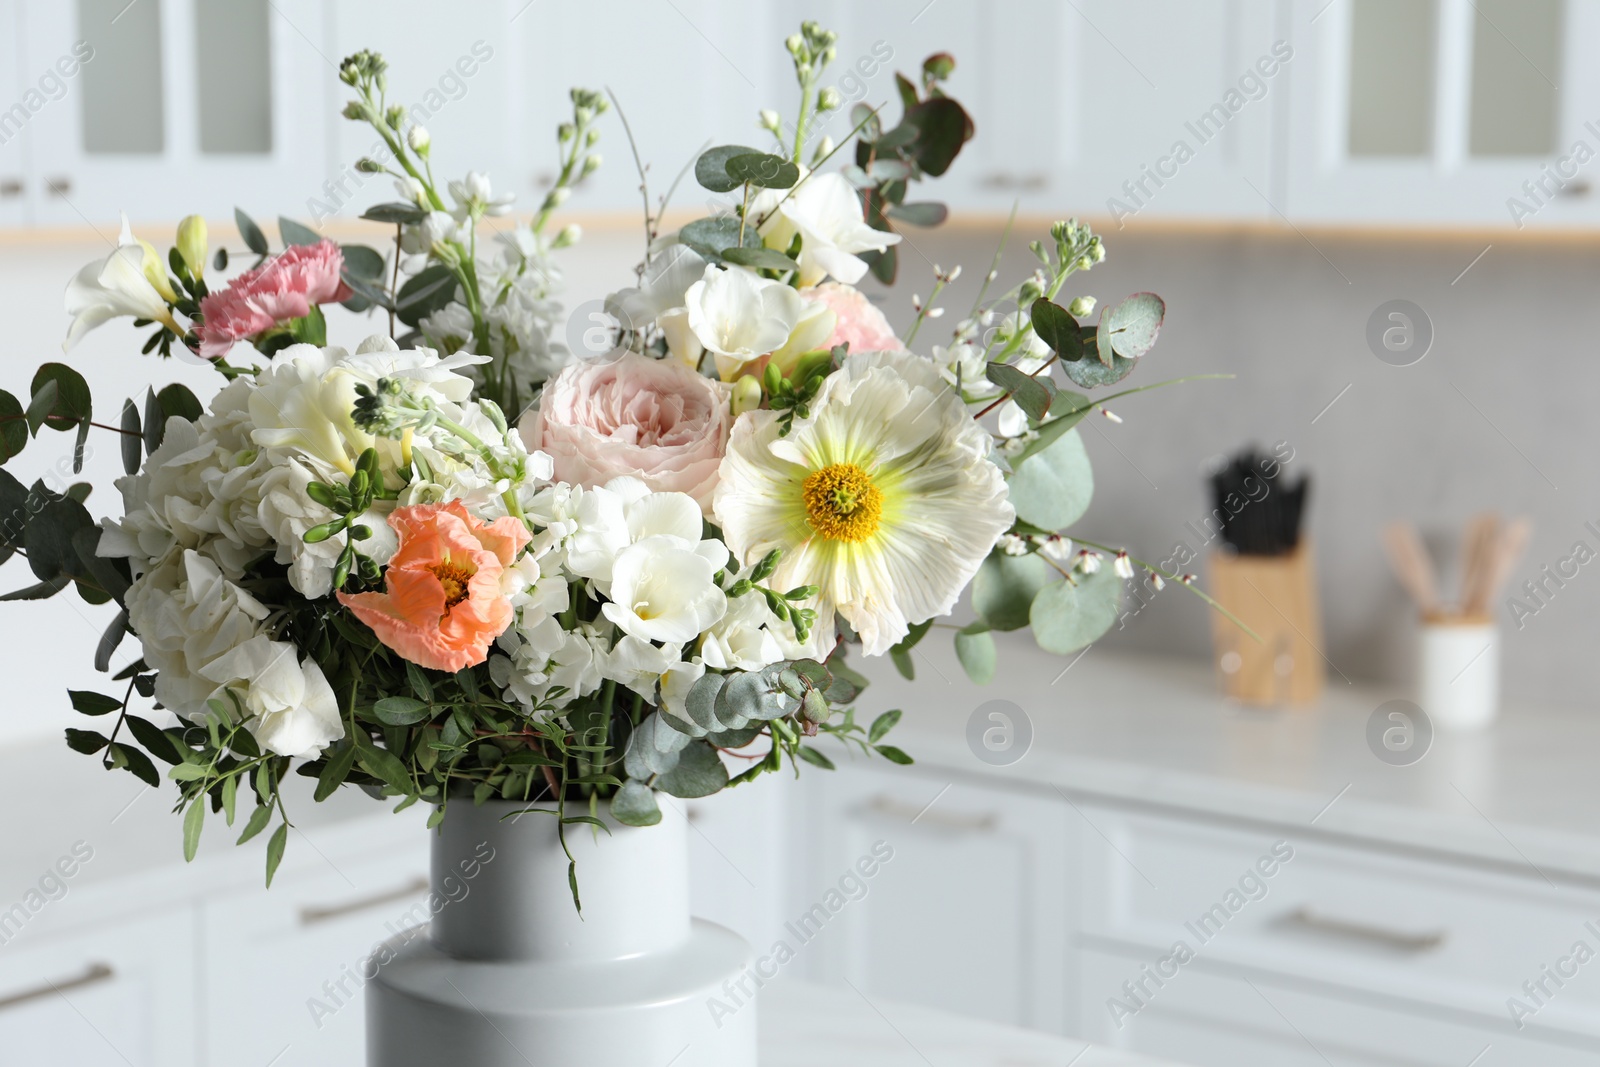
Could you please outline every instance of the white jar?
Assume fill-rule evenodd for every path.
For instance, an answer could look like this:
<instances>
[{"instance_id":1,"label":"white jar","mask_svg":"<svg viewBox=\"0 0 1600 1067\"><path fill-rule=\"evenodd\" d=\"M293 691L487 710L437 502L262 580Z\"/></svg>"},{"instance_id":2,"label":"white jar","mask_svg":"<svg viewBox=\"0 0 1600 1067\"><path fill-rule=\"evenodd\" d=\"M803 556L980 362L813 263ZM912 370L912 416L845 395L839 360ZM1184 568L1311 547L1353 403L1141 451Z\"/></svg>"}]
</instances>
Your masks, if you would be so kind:
<instances>
[{"instance_id":1,"label":"white jar","mask_svg":"<svg viewBox=\"0 0 1600 1067\"><path fill-rule=\"evenodd\" d=\"M1423 618L1419 636L1417 702L1438 730L1465 732L1486 728L1497 717L1499 700L1499 632L1492 618L1481 616L1430 616Z\"/></svg>"}]
</instances>

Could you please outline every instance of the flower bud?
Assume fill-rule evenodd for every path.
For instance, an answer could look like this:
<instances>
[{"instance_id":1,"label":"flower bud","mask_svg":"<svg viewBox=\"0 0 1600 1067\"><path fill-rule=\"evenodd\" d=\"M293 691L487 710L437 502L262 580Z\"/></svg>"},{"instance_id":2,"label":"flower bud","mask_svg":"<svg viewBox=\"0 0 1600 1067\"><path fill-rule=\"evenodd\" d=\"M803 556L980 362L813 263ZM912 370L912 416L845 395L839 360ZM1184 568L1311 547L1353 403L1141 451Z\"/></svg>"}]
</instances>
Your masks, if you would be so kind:
<instances>
[{"instance_id":1,"label":"flower bud","mask_svg":"<svg viewBox=\"0 0 1600 1067\"><path fill-rule=\"evenodd\" d=\"M813 154L813 163L819 163L833 152L835 147L835 143L831 137L825 135L818 144Z\"/></svg>"},{"instance_id":2,"label":"flower bud","mask_svg":"<svg viewBox=\"0 0 1600 1067\"><path fill-rule=\"evenodd\" d=\"M576 244L582 238L582 228L576 224L569 224L561 229L557 234L552 243L553 249L562 249Z\"/></svg>"},{"instance_id":3,"label":"flower bud","mask_svg":"<svg viewBox=\"0 0 1600 1067\"><path fill-rule=\"evenodd\" d=\"M581 169L580 178L585 177L591 174L601 166L603 162L603 156L599 153L591 153L585 157L583 165Z\"/></svg>"},{"instance_id":4,"label":"flower bud","mask_svg":"<svg viewBox=\"0 0 1600 1067\"><path fill-rule=\"evenodd\" d=\"M836 110L842 106L842 96L836 88L830 86L822 89L819 94L817 106L822 111L829 111Z\"/></svg>"},{"instance_id":5,"label":"flower bud","mask_svg":"<svg viewBox=\"0 0 1600 1067\"><path fill-rule=\"evenodd\" d=\"M573 124L569 122L563 122L558 127L558 141L563 144L569 142L575 134L575 128Z\"/></svg>"},{"instance_id":6,"label":"flower bud","mask_svg":"<svg viewBox=\"0 0 1600 1067\"><path fill-rule=\"evenodd\" d=\"M383 165L377 161L369 157L363 157L358 159L355 165L356 170L361 173L382 173L384 169Z\"/></svg>"},{"instance_id":7,"label":"flower bud","mask_svg":"<svg viewBox=\"0 0 1600 1067\"><path fill-rule=\"evenodd\" d=\"M356 121L361 121L365 119L366 115L366 110L364 104L359 101L349 101L342 110L343 117L349 120Z\"/></svg>"},{"instance_id":8,"label":"flower bud","mask_svg":"<svg viewBox=\"0 0 1600 1067\"><path fill-rule=\"evenodd\" d=\"M1068 311L1075 318L1082 319L1092 314L1097 304L1096 298L1089 296L1079 296L1069 304Z\"/></svg>"},{"instance_id":9,"label":"flower bud","mask_svg":"<svg viewBox=\"0 0 1600 1067\"><path fill-rule=\"evenodd\" d=\"M410 148L419 155L427 155L431 145L431 136L425 127L419 124L412 127L407 134L407 142Z\"/></svg>"},{"instance_id":10,"label":"flower bud","mask_svg":"<svg viewBox=\"0 0 1600 1067\"><path fill-rule=\"evenodd\" d=\"M566 187L558 187L553 189L547 195L544 202L544 207L550 209L558 208L570 197L570 190Z\"/></svg>"},{"instance_id":11,"label":"flower bud","mask_svg":"<svg viewBox=\"0 0 1600 1067\"><path fill-rule=\"evenodd\" d=\"M781 128L781 119L779 115L776 111L769 109L762 109L759 113L759 123L762 128L776 133Z\"/></svg>"},{"instance_id":12,"label":"flower bud","mask_svg":"<svg viewBox=\"0 0 1600 1067\"><path fill-rule=\"evenodd\" d=\"M762 391L761 383L752 375L747 374L741 377L734 385L730 402L731 412L736 417L747 411L756 409L761 405Z\"/></svg>"},{"instance_id":13,"label":"flower bud","mask_svg":"<svg viewBox=\"0 0 1600 1067\"><path fill-rule=\"evenodd\" d=\"M185 264L194 278L199 279L203 277L208 255L208 229L204 218L198 215L189 215L178 224L176 246Z\"/></svg>"},{"instance_id":14,"label":"flower bud","mask_svg":"<svg viewBox=\"0 0 1600 1067\"><path fill-rule=\"evenodd\" d=\"M385 121L388 126L395 130L399 130L402 126L406 116L405 109L398 104L389 108L385 115Z\"/></svg>"},{"instance_id":15,"label":"flower bud","mask_svg":"<svg viewBox=\"0 0 1600 1067\"><path fill-rule=\"evenodd\" d=\"M799 57L804 46L804 38L799 34L794 34L786 38L784 43L786 49L792 56Z\"/></svg>"},{"instance_id":16,"label":"flower bud","mask_svg":"<svg viewBox=\"0 0 1600 1067\"><path fill-rule=\"evenodd\" d=\"M593 147L600 140L600 130L591 127L586 134L585 139L585 148Z\"/></svg>"}]
</instances>

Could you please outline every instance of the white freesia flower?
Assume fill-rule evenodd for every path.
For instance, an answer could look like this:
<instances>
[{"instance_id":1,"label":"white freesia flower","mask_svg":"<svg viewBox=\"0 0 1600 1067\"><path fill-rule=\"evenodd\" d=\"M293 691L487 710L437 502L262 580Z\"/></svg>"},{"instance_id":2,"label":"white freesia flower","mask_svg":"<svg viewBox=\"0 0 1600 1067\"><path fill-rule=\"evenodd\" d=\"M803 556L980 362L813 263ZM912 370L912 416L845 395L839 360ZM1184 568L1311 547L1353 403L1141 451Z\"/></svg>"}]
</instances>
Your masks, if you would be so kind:
<instances>
[{"instance_id":1,"label":"white freesia flower","mask_svg":"<svg viewBox=\"0 0 1600 1067\"><path fill-rule=\"evenodd\" d=\"M767 247L786 252L797 233L801 238L799 284L803 287L815 285L827 277L852 285L866 273L867 264L855 254L866 251L882 251L901 240L901 236L872 228L867 224L859 194L841 174L830 173L805 176L791 197L775 190L766 190L752 201L752 216L766 218L759 230Z\"/></svg>"},{"instance_id":2,"label":"white freesia flower","mask_svg":"<svg viewBox=\"0 0 1600 1067\"><path fill-rule=\"evenodd\" d=\"M154 248L133 237L125 215L118 246L109 256L84 266L69 283L65 298L66 310L74 318L62 347L69 351L86 333L113 318L125 316L159 321L181 337L185 331L171 314L166 300L175 299Z\"/></svg>"},{"instance_id":3,"label":"white freesia flower","mask_svg":"<svg viewBox=\"0 0 1600 1067\"><path fill-rule=\"evenodd\" d=\"M621 476L600 487L579 491L573 516L576 527L567 542L567 566L575 574L595 581L603 592L611 580L615 560L624 547L648 537L668 536L693 544L700 543L703 513L692 496L677 492L652 493L641 479ZM714 558L718 542L706 541L704 551Z\"/></svg>"},{"instance_id":4,"label":"white freesia flower","mask_svg":"<svg viewBox=\"0 0 1600 1067\"><path fill-rule=\"evenodd\" d=\"M742 269L707 266L702 279L690 287L685 295L687 325L703 347L718 356L719 370L732 368L771 352L786 344L806 310L806 303L793 288Z\"/></svg>"},{"instance_id":5,"label":"white freesia flower","mask_svg":"<svg viewBox=\"0 0 1600 1067\"><path fill-rule=\"evenodd\" d=\"M747 565L777 548L783 552L769 585L780 590L810 584L820 588L812 646L819 659L832 640L836 611L859 633L868 655L880 655L907 634L910 624L948 613L1014 515L1001 471L990 461L991 438L970 416L931 362L908 353L869 353L852 356L825 382L806 419L795 419L791 433L780 438L777 412L748 411L735 424L714 502L714 512L735 557Z\"/></svg>"},{"instance_id":6,"label":"white freesia flower","mask_svg":"<svg viewBox=\"0 0 1600 1067\"><path fill-rule=\"evenodd\" d=\"M603 615L626 633L647 640L679 645L693 639L723 616L727 608L727 598L713 578L722 565L714 558L718 551L726 562L726 550L719 542L708 541L697 544L675 536L648 536L630 545L617 554L613 567L609 593L611 601L602 606Z\"/></svg>"},{"instance_id":7,"label":"white freesia flower","mask_svg":"<svg viewBox=\"0 0 1600 1067\"><path fill-rule=\"evenodd\" d=\"M279 755L310 759L318 756L327 745L345 735L336 697L320 667L312 659L300 660L297 646L259 634L209 663L200 673L218 686L217 693L233 692L248 717L244 723L262 746Z\"/></svg>"}]
</instances>

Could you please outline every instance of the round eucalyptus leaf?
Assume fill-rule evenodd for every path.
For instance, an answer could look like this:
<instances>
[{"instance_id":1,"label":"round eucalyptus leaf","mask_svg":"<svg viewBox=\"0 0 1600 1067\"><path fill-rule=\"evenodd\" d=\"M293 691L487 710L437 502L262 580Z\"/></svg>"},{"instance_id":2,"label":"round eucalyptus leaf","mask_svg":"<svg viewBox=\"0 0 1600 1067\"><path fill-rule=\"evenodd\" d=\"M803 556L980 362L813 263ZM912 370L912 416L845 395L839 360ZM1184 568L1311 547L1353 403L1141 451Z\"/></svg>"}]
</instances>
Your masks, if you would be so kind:
<instances>
[{"instance_id":1,"label":"round eucalyptus leaf","mask_svg":"<svg viewBox=\"0 0 1600 1067\"><path fill-rule=\"evenodd\" d=\"M991 554L980 567L972 582L972 604L978 615L994 629L1004 631L1016 630L1028 625L1030 607L1039 591L1049 584L1053 573L1045 561L1034 555L1012 557L997 551Z\"/></svg>"},{"instance_id":2,"label":"round eucalyptus leaf","mask_svg":"<svg viewBox=\"0 0 1600 1067\"><path fill-rule=\"evenodd\" d=\"M730 176L727 167L728 162L738 156L763 154L750 147L734 145L723 145L708 149L698 157L695 166L695 177L701 186L713 192L721 193L730 192L741 185L743 181Z\"/></svg>"},{"instance_id":3,"label":"round eucalyptus leaf","mask_svg":"<svg viewBox=\"0 0 1600 1067\"><path fill-rule=\"evenodd\" d=\"M1043 589L1034 599L1030 613L1030 620L1035 638L1040 647L1055 654L1065 655L1079 651L1105 634L1117 620L1123 581L1107 568L1094 573L1075 575L1075 583L1060 581Z\"/></svg>"},{"instance_id":4,"label":"round eucalyptus leaf","mask_svg":"<svg viewBox=\"0 0 1600 1067\"><path fill-rule=\"evenodd\" d=\"M1075 428L1063 434L1048 447L1022 460L1011 476L1009 496L1020 518L1034 526L1049 530L1060 530L1077 521L1088 509L1094 488L1092 468L1080 435Z\"/></svg>"}]
</instances>

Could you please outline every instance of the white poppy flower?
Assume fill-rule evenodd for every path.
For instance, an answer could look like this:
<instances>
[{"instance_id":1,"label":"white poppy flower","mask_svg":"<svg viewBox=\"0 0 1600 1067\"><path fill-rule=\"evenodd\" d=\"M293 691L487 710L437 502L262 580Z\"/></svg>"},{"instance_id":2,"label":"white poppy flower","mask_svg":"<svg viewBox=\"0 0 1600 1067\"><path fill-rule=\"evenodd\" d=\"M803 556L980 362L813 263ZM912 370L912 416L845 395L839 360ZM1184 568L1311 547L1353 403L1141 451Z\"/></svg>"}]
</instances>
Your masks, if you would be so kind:
<instances>
[{"instance_id":1,"label":"white poppy flower","mask_svg":"<svg viewBox=\"0 0 1600 1067\"><path fill-rule=\"evenodd\" d=\"M794 419L791 432L780 438L778 412L754 411L742 414L734 426L714 500L714 512L735 558L748 565L776 548L782 552L769 586L780 590L808 584L819 587L812 650L819 659L833 643L835 613L843 616L861 637L867 654L880 655L906 635L911 624L948 613L999 537L1015 521L1003 475L989 458L991 439L929 361L908 353L868 353L852 356L824 382L807 419Z\"/></svg>"},{"instance_id":2,"label":"white poppy flower","mask_svg":"<svg viewBox=\"0 0 1600 1067\"><path fill-rule=\"evenodd\" d=\"M695 544L676 537L651 536L630 545L619 552L612 568L609 602L602 606L602 614L625 633L647 640L679 645L693 639L723 616L727 608L727 597L713 579L720 566Z\"/></svg>"}]
</instances>

